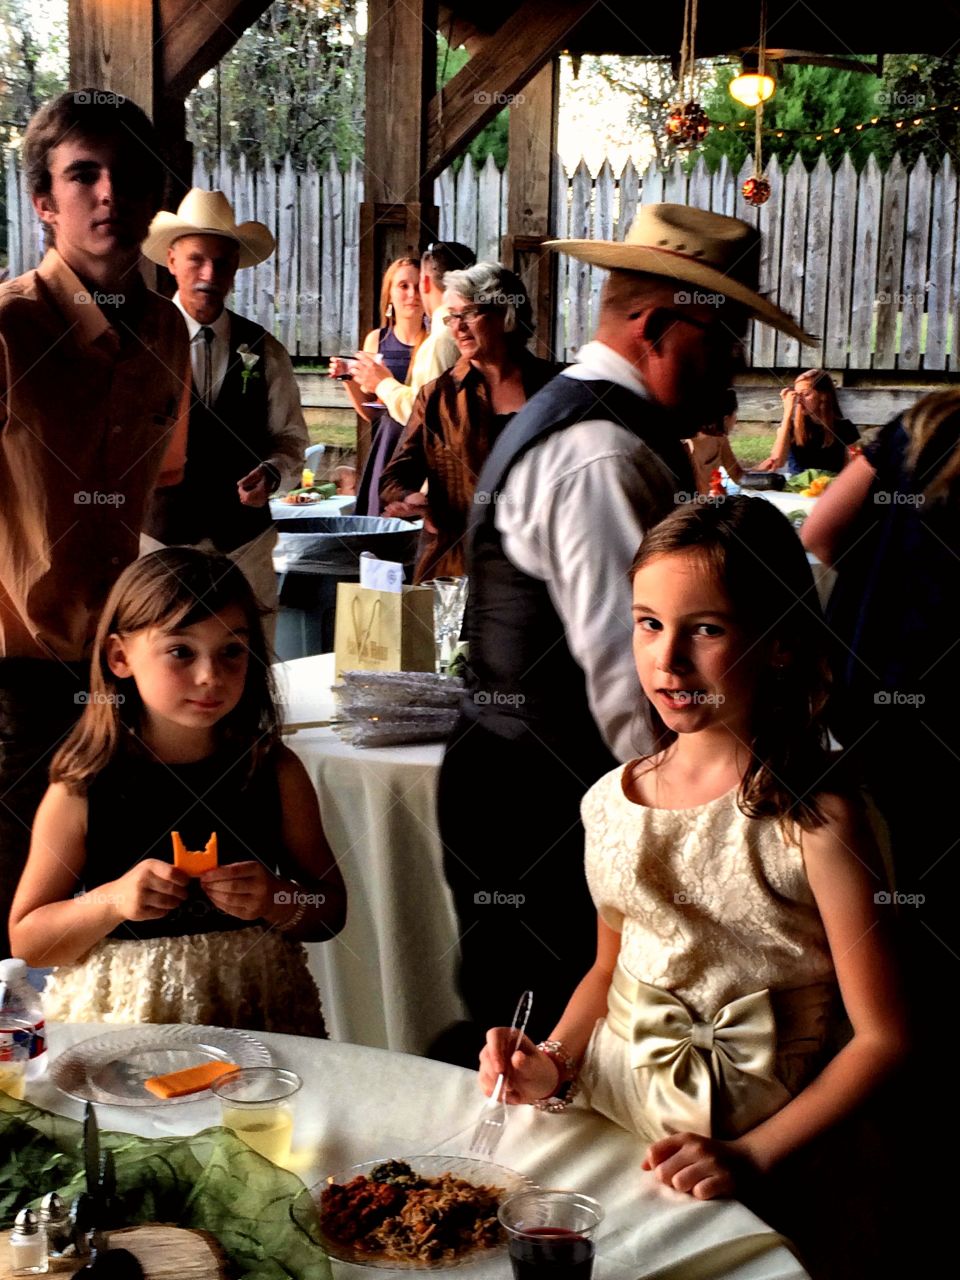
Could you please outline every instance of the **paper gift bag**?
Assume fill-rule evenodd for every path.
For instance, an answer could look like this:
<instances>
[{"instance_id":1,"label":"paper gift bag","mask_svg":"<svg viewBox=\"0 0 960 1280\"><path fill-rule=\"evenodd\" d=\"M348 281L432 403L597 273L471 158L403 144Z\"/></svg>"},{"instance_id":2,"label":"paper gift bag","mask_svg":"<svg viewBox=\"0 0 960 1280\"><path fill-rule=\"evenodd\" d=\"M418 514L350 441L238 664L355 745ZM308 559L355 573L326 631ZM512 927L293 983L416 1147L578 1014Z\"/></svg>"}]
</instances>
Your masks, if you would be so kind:
<instances>
[{"instance_id":1,"label":"paper gift bag","mask_svg":"<svg viewBox=\"0 0 960 1280\"><path fill-rule=\"evenodd\" d=\"M351 583L338 583L335 633L335 666L337 680L347 670L388 671L435 671L436 653L434 634L434 593L431 587L403 587L401 592L375 590Z\"/></svg>"}]
</instances>

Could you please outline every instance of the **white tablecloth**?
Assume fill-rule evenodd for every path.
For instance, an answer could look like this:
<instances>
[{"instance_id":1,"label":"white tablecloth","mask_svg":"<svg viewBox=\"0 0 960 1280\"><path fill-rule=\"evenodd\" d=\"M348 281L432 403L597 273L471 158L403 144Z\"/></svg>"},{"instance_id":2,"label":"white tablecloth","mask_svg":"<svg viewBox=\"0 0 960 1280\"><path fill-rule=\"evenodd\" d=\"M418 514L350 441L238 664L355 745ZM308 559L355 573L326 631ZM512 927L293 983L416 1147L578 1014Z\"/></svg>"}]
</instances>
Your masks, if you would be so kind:
<instances>
[{"instance_id":1,"label":"white tablecloth","mask_svg":"<svg viewBox=\"0 0 960 1280\"><path fill-rule=\"evenodd\" d=\"M279 1065L295 1070L305 1081L297 1100L291 1168L311 1187L325 1175L368 1160L430 1153L465 1154L481 1099L473 1073L447 1065L356 1046L281 1035L259 1034ZM596 1280L628 1280L724 1240L763 1230L763 1224L736 1200L701 1202L663 1187L641 1169L642 1147L632 1136L594 1114L573 1109L560 1116L543 1115L530 1108L515 1108L496 1156L497 1162L526 1174L540 1185L568 1187L597 1197L606 1215L597 1237ZM173 1133L187 1134L219 1122L218 1105L210 1098L166 1108L97 1108L101 1128L126 1130L148 1136ZM809 1280L788 1251L780 1248L724 1273L726 1280ZM81 1119L83 1105L65 1097L44 1080L30 1085L27 1098L39 1105ZM116 1028L51 1024L51 1055L85 1038ZM509 1273L505 1256L468 1267L463 1273L478 1280L503 1280ZM334 1263L335 1276L369 1276L369 1270Z\"/></svg>"},{"instance_id":2,"label":"white tablecloth","mask_svg":"<svg viewBox=\"0 0 960 1280\"><path fill-rule=\"evenodd\" d=\"M353 514L356 500L353 495L336 495L331 498L308 504L289 504L282 499L271 499L270 506L271 514L274 520L283 520L313 517L345 516Z\"/></svg>"},{"instance_id":3,"label":"white tablecloth","mask_svg":"<svg viewBox=\"0 0 960 1280\"><path fill-rule=\"evenodd\" d=\"M306 766L318 793L325 831L341 868L349 892L347 926L335 940L310 946L311 968L320 988L328 1029L334 1039L422 1054L439 1032L465 1015L455 984L458 954L456 917L442 871L442 851L436 827L435 800L442 745L357 749L343 743L331 728L299 731L285 739ZM333 680L332 654L294 660L274 667L287 701L287 723L330 719L335 709L329 690Z\"/></svg>"}]
</instances>

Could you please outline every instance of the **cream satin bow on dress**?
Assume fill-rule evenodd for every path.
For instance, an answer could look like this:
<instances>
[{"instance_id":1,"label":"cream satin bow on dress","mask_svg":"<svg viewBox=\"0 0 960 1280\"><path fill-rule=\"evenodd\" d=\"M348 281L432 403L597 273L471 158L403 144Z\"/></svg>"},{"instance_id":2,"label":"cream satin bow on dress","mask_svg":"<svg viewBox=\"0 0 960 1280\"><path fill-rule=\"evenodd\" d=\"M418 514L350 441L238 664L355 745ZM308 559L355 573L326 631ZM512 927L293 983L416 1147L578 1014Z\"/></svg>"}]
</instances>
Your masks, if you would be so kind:
<instances>
[{"instance_id":1,"label":"cream satin bow on dress","mask_svg":"<svg viewBox=\"0 0 960 1280\"><path fill-rule=\"evenodd\" d=\"M777 1028L769 991L763 990L735 999L720 1008L712 1020L698 1021L683 1002L671 993L637 980L617 966L608 996L607 1026L629 1044L629 1060L640 1105L663 1132L688 1131L727 1138L742 1133L785 1105L792 1096L775 1075Z\"/></svg>"}]
</instances>

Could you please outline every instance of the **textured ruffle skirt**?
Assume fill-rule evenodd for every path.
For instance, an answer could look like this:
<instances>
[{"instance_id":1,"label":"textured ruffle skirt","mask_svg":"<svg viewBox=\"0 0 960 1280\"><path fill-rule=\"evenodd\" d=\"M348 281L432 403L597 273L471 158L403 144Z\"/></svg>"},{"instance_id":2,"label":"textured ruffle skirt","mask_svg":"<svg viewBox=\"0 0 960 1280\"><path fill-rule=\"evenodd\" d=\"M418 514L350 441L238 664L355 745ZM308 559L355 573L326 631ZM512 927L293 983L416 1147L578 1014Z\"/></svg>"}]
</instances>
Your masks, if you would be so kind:
<instances>
[{"instance_id":1,"label":"textured ruffle skirt","mask_svg":"<svg viewBox=\"0 0 960 1280\"><path fill-rule=\"evenodd\" d=\"M326 1038L319 993L308 968L305 947L281 934L258 925L238 930L136 941L107 938L99 942L81 962L55 968L43 992L45 1018L58 1021L211 1025L294 1034Z\"/></svg>"}]
</instances>

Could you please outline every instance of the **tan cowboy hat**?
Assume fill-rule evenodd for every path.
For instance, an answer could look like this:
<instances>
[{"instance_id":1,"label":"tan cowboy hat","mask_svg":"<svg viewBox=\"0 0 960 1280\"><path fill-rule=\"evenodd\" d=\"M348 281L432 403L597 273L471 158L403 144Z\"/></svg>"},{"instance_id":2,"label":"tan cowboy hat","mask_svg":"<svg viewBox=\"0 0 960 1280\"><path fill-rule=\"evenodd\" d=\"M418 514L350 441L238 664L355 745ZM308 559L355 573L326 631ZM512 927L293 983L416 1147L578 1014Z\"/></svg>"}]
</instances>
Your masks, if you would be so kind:
<instances>
[{"instance_id":1,"label":"tan cowboy hat","mask_svg":"<svg viewBox=\"0 0 960 1280\"><path fill-rule=\"evenodd\" d=\"M802 343L816 345L817 339L804 332L788 314L758 293L760 246L760 233L742 220L693 207L673 204L641 205L624 241L564 240L547 241L545 246L603 268L646 273L694 285L709 293L719 293L744 306L754 318L775 328Z\"/></svg>"},{"instance_id":2,"label":"tan cowboy hat","mask_svg":"<svg viewBox=\"0 0 960 1280\"><path fill-rule=\"evenodd\" d=\"M185 196L175 214L168 211L161 211L154 217L141 248L142 253L153 262L166 266L168 249L176 239L186 235L217 235L237 242L240 250L238 268L256 265L270 256L275 250L275 240L269 229L261 222L249 221L237 226L231 205L222 192L193 188Z\"/></svg>"}]
</instances>

